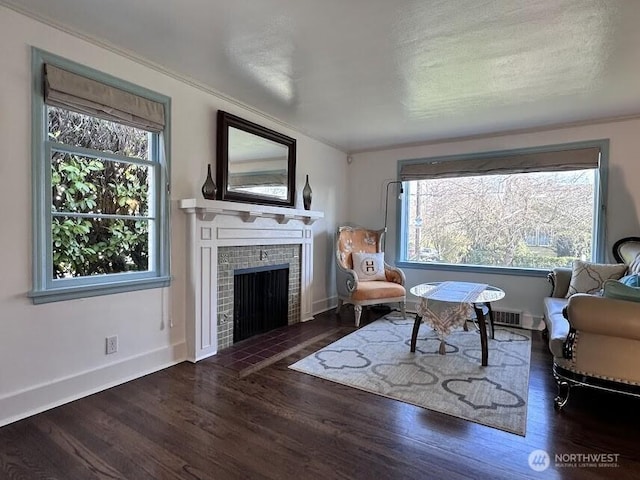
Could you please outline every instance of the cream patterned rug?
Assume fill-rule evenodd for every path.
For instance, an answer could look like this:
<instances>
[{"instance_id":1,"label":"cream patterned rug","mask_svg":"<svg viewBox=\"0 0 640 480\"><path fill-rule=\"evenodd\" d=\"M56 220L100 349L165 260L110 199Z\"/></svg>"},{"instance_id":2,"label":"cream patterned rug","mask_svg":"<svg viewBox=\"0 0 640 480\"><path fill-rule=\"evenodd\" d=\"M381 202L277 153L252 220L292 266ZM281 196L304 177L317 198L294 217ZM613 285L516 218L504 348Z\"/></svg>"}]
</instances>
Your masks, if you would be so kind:
<instances>
[{"instance_id":1,"label":"cream patterned rug","mask_svg":"<svg viewBox=\"0 0 640 480\"><path fill-rule=\"evenodd\" d=\"M487 367L481 367L481 349L479 332L471 325L469 331L456 330L445 339L446 355L438 354L440 342L435 331L423 323L420 329L415 353L409 352L413 319L397 317L393 314L369 324L293 364L289 368L335 382L453 416L524 436L526 427L528 386L531 346L530 331L497 327L494 340L489 339L489 359Z\"/></svg>"}]
</instances>

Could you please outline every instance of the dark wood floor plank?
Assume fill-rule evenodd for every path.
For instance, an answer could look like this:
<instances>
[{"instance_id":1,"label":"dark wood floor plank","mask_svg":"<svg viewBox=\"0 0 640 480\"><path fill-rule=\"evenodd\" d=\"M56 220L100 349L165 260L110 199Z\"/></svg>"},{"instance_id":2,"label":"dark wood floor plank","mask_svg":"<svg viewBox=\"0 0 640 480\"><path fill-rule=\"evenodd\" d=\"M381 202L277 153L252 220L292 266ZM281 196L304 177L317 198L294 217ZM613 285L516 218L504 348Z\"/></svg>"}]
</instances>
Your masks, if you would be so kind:
<instances>
[{"instance_id":1,"label":"dark wood floor plank","mask_svg":"<svg viewBox=\"0 0 640 480\"><path fill-rule=\"evenodd\" d=\"M242 411L242 405L235 401L226 399L219 395L212 399L209 406L206 401L200 400L195 404L191 404L186 408L177 407L168 402L159 395L159 410L179 418L184 432L193 436L196 441L202 441L203 434L225 443L226 447L232 451L245 451L252 452L252 460L255 464L254 470L262 473L266 476L270 476L269 469L275 466L279 471L289 475L295 475L295 470L289 471L291 464L287 459L286 455L295 454L297 445L291 446L286 446L286 438L270 436L261 424L253 422L253 417L249 418ZM145 402L152 401L154 396L153 389L138 391L134 399ZM220 416L214 412L210 411L210 407L223 408L238 412L232 416ZM284 452L285 456L277 455Z\"/></svg>"},{"instance_id":2,"label":"dark wood floor plank","mask_svg":"<svg viewBox=\"0 0 640 480\"><path fill-rule=\"evenodd\" d=\"M98 477L86 471L74 457L70 456L53 441L47 434L40 431L30 419L22 422L19 434L19 445L14 441L5 441L6 437L2 437L3 441L0 444L0 479L6 479L63 478L73 480L96 479ZM7 429L14 428L11 424Z\"/></svg>"},{"instance_id":3,"label":"dark wood floor plank","mask_svg":"<svg viewBox=\"0 0 640 480\"><path fill-rule=\"evenodd\" d=\"M640 468L640 419L637 399L587 390L572 392L570 402L561 414L552 409L555 386L551 373L551 360L545 343L534 334L529 382L529 402L526 437L518 436L289 370L288 365L354 330L351 319L324 313L315 320L314 330L322 325L337 332L243 378L215 357L194 364L183 363L0 429L0 479L90 479L94 478L161 479L365 479L484 478L499 479L564 478L575 479L637 478ZM534 449L545 449L551 454L618 453L619 468L557 468L538 474L529 468L527 458ZM376 314L363 312L363 324L374 319ZM300 325L291 331L291 338L300 338Z\"/></svg>"},{"instance_id":4,"label":"dark wood floor plank","mask_svg":"<svg viewBox=\"0 0 640 480\"><path fill-rule=\"evenodd\" d=\"M273 466L273 462L277 463L284 454L287 459L279 469L294 476L302 467L306 471L314 471L320 479L335 476L336 470L330 465L338 461L343 469L350 463L354 463L352 451L360 448L359 442L352 442L349 448L325 456L327 443L335 443L337 437L343 436L341 431L318 429L308 423L300 425L295 422L295 411L287 412L282 400L275 396L264 402L261 396L250 388L239 401L235 390L218 381L207 384L205 379L203 386L206 392L216 392L215 396L208 394L201 398L194 414L200 418L207 416L209 409L235 409L241 414L234 417L230 423L228 418L217 418L215 428L218 434L222 431L233 448L240 447L233 444L235 434L239 434L241 440L250 444L251 449L266 452L265 465ZM389 466L377 455L372 454L365 460L371 465L380 464L380 468ZM151 388L137 391L141 396L156 395L162 396L161 390ZM354 464L354 471L358 470L359 464ZM286 468L293 468L292 472L286 472ZM312 454L304 454L305 448ZM245 386L250 387L252 382L247 382ZM412 469L412 465L407 465L408 470ZM174 373L173 384L177 380ZM416 470L415 475L423 473Z\"/></svg>"},{"instance_id":5,"label":"dark wood floor plank","mask_svg":"<svg viewBox=\"0 0 640 480\"><path fill-rule=\"evenodd\" d=\"M49 416L41 415L33 420L34 425L43 433L49 436L59 449L65 452L67 458L72 458L83 465L85 470L82 474L86 477L91 476L102 479L123 479L127 478L113 463L109 463L104 457L104 452L109 449L109 445L101 439L93 435L78 425L79 418L70 415L70 408L57 408ZM61 423L65 425L65 429L56 428Z\"/></svg>"},{"instance_id":6,"label":"dark wood floor plank","mask_svg":"<svg viewBox=\"0 0 640 480\"><path fill-rule=\"evenodd\" d=\"M117 391L110 391L100 399L102 408L108 409L110 404L114 403L126 407L116 414L119 420L149 439L163 449L179 453L185 462L199 471L208 472L208 478L254 478L259 479L268 478L255 468L252 459L241 451L229 452L224 438L217 437L202 429L190 429L188 424L180 419L176 413L164 414L153 404L138 404L131 402ZM240 459L236 458L235 454L239 454Z\"/></svg>"},{"instance_id":7,"label":"dark wood floor plank","mask_svg":"<svg viewBox=\"0 0 640 480\"><path fill-rule=\"evenodd\" d=\"M162 478L166 480L181 479L206 478L207 474L196 469L171 452L149 441L147 437L141 435L127 425L117 420L116 417L106 412L95 403L91 405L87 402L74 402L73 415L77 415L90 428L107 441L112 444L112 448L122 455L126 455L130 458L135 459L137 468L141 472L136 476L141 478L146 475L153 479Z\"/></svg>"}]
</instances>

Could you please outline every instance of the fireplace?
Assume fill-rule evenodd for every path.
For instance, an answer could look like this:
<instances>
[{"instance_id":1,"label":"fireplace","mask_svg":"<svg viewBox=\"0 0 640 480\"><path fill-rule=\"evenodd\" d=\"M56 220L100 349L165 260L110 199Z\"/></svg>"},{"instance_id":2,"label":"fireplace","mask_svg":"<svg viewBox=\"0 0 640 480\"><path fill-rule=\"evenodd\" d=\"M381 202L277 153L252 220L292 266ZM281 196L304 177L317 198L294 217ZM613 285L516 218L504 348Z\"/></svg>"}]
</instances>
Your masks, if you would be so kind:
<instances>
[{"instance_id":1,"label":"fireplace","mask_svg":"<svg viewBox=\"0 0 640 480\"><path fill-rule=\"evenodd\" d=\"M234 289L233 342L237 342L288 324L288 297L289 267L287 263L273 266L255 267L234 270Z\"/></svg>"},{"instance_id":2,"label":"fireplace","mask_svg":"<svg viewBox=\"0 0 640 480\"><path fill-rule=\"evenodd\" d=\"M312 319L313 239L312 223L324 216L322 212L281 207L212 200L184 199L178 204L187 216L187 243L188 259L187 270L186 315L185 319L188 360L195 362L214 354L233 343L233 320L234 316L233 295L234 287L233 270L238 269L271 265L288 264L289 276L287 299L287 323L291 324Z\"/></svg>"},{"instance_id":3,"label":"fireplace","mask_svg":"<svg viewBox=\"0 0 640 480\"><path fill-rule=\"evenodd\" d=\"M217 313L217 349L221 350L230 346L237 341L235 320L236 316L236 272L250 270L267 270L282 267L288 269L286 308L286 320L283 325L298 323L300 319L301 307L301 250L300 245L258 245L256 246L231 246L218 248L217 299L218 308Z\"/></svg>"}]
</instances>

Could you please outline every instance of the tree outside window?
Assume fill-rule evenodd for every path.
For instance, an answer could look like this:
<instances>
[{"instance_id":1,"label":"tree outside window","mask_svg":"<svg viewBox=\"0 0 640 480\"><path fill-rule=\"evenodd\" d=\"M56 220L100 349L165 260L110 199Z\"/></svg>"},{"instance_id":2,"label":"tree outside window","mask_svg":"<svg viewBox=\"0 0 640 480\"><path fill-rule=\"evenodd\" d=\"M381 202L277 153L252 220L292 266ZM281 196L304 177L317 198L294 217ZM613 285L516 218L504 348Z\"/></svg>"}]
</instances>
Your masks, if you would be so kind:
<instances>
[{"instance_id":1,"label":"tree outside window","mask_svg":"<svg viewBox=\"0 0 640 480\"><path fill-rule=\"evenodd\" d=\"M405 183L408 197L404 204L406 223L404 234L406 261L519 268L549 268L569 264L575 258L591 259L594 224L595 180L596 169L558 172L538 172L501 175L486 175L411 181Z\"/></svg>"}]
</instances>

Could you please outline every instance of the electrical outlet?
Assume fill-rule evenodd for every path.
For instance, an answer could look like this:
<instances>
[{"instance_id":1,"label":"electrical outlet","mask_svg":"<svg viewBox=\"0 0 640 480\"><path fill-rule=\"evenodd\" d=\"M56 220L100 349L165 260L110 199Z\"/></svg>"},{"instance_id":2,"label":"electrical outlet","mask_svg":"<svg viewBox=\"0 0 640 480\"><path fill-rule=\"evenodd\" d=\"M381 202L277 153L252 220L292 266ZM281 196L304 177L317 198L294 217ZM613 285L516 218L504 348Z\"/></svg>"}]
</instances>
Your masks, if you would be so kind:
<instances>
[{"instance_id":1,"label":"electrical outlet","mask_svg":"<svg viewBox=\"0 0 640 480\"><path fill-rule=\"evenodd\" d=\"M118 337L116 336L111 336L106 338L106 354L112 354L117 352L118 350Z\"/></svg>"}]
</instances>

